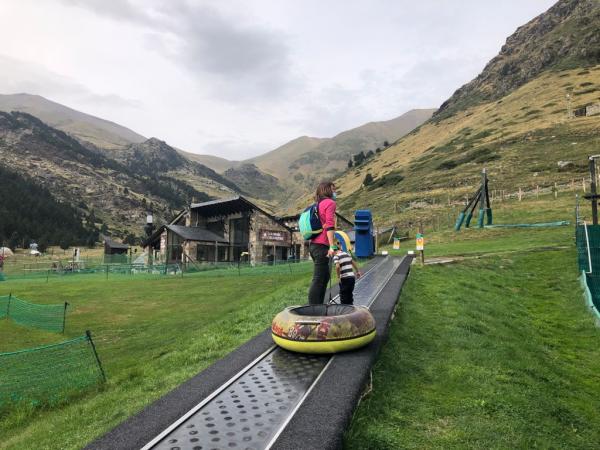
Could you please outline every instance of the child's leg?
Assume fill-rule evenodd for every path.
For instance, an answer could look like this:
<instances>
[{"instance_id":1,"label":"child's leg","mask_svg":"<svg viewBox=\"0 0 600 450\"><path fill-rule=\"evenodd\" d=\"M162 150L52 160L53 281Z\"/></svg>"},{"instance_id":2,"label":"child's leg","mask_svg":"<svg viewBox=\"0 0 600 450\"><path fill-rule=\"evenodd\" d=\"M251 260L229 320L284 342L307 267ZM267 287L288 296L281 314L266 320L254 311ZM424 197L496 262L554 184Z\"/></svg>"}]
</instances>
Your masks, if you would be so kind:
<instances>
[{"instance_id":1,"label":"child's leg","mask_svg":"<svg viewBox=\"0 0 600 450\"><path fill-rule=\"evenodd\" d=\"M355 277L345 277L340 280L340 300L341 304L352 305L354 300L353 297L353 293L355 282Z\"/></svg>"}]
</instances>

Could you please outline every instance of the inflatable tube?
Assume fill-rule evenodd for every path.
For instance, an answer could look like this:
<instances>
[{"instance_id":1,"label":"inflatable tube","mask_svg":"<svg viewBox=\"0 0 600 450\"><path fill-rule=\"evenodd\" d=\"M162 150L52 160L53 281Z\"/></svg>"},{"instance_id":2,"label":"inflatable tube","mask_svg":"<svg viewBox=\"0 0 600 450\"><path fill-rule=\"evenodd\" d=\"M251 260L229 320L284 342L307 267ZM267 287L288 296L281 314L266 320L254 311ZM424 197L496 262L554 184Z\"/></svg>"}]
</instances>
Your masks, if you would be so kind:
<instances>
[{"instance_id":1,"label":"inflatable tube","mask_svg":"<svg viewBox=\"0 0 600 450\"><path fill-rule=\"evenodd\" d=\"M336 231L334 235L334 236L337 241L339 248L345 252L352 252L352 245L349 237L345 232L341 231Z\"/></svg>"},{"instance_id":2,"label":"inflatable tube","mask_svg":"<svg viewBox=\"0 0 600 450\"><path fill-rule=\"evenodd\" d=\"M364 346L372 341L376 333L375 320L367 307L361 306L331 304L333 305L320 304L322 305L291 306L287 308L275 316L272 323L272 337L275 343L285 349L296 352L305 353L334 353L351 350Z\"/></svg>"}]
</instances>

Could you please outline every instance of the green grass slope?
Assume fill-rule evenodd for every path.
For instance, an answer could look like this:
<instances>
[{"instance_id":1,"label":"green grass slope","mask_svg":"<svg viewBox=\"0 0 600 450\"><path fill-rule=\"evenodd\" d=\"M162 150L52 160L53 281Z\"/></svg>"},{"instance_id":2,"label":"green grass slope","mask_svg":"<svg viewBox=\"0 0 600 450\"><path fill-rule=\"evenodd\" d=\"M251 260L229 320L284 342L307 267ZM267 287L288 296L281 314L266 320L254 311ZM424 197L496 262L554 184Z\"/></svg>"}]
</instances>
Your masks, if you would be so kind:
<instances>
[{"instance_id":1,"label":"green grass slope","mask_svg":"<svg viewBox=\"0 0 600 450\"><path fill-rule=\"evenodd\" d=\"M485 166L488 170L491 188L513 193L519 190L569 182L586 176L588 155L596 153L599 143L600 115L585 117L570 118L567 114L569 110L600 103L600 65L592 68L547 72L519 88L500 100L471 107L442 120L428 122L377 155L367 163L349 170L337 181L341 209L346 212L363 207L372 207L376 216L390 222L402 219L404 210L413 202L417 201L429 204L457 200L474 191L480 180L480 171ZM364 187L363 182L368 173L375 179L372 184ZM571 161L571 165L563 169L558 166L558 161Z\"/></svg>"},{"instance_id":2,"label":"green grass slope","mask_svg":"<svg viewBox=\"0 0 600 450\"><path fill-rule=\"evenodd\" d=\"M304 303L310 266L299 264L291 268L275 266L261 275L223 276L207 273L177 277L114 277L106 281L103 276L74 276L63 280L17 281L0 283L0 296L11 292L21 298L40 303L70 302L65 336L42 332L14 325L9 321L0 321L0 352L40 345L83 334L85 329L91 330L108 378L107 385L74 397L67 403L51 408L21 407L0 412L0 449L79 449L237 347L268 326L274 314L290 303Z\"/></svg>"},{"instance_id":3,"label":"green grass slope","mask_svg":"<svg viewBox=\"0 0 600 450\"><path fill-rule=\"evenodd\" d=\"M495 449L516 448L597 448L600 432L595 425L600 419L600 387L596 380L600 365L600 331L585 306L578 280L573 226L543 229L501 229L431 232L426 235L426 255L460 256L455 262L447 265L414 266L402 294L389 339L373 371L373 391L362 402L345 437L345 449L485 448ZM573 198L555 200L550 197L514 204L510 208L497 208L502 220L526 222L566 219L572 212Z\"/></svg>"}]
</instances>

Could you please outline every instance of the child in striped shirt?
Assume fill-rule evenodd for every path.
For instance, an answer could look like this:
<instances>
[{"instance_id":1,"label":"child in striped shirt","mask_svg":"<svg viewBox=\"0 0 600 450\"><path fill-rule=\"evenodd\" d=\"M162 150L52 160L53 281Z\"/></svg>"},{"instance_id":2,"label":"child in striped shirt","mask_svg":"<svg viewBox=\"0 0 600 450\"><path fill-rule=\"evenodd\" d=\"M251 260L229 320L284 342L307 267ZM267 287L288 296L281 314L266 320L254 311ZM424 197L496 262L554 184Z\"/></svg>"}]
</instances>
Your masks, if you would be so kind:
<instances>
[{"instance_id":1,"label":"child in striped shirt","mask_svg":"<svg viewBox=\"0 0 600 450\"><path fill-rule=\"evenodd\" d=\"M333 260L336 266L336 270L340 285L339 291L341 304L346 304L350 305L354 303L353 294L356 278L360 278L361 274L356 264L351 255L341 250L336 250Z\"/></svg>"}]
</instances>

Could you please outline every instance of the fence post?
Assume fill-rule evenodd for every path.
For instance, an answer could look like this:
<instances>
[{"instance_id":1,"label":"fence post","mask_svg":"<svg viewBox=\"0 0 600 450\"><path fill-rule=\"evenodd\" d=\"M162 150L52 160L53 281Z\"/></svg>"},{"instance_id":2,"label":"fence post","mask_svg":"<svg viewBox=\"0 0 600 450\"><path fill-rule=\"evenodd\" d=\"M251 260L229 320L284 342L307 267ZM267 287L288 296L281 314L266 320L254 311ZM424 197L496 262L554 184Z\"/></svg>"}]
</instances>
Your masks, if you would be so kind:
<instances>
[{"instance_id":1,"label":"fence post","mask_svg":"<svg viewBox=\"0 0 600 450\"><path fill-rule=\"evenodd\" d=\"M6 315L7 319L9 318L10 310L11 301L12 297L12 293L9 293L9 297L7 307Z\"/></svg>"},{"instance_id":2,"label":"fence post","mask_svg":"<svg viewBox=\"0 0 600 450\"><path fill-rule=\"evenodd\" d=\"M106 279L108 279L108 265L106 265L105 268L106 275Z\"/></svg>"},{"instance_id":3,"label":"fence post","mask_svg":"<svg viewBox=\"0 0 600 450\"><path fill-rule=\"evenodd\" d=\"M102 376L103 381L106 382L107 380L102 365L98 356L94 342L93 343L91 332L88 330L86 330L86 335L90 343L99 368Z\"/></svg>"},{"instance_id":4,"label":"fence post","mask_svg":"<svg viewBox=\"0 0 600 450\"><path fill-rule=\"evenodd\" d=\"M70 303L66 302L64 304L63 320L62 329L62 333L64 334L65 331L66 315L67 308L69 304Z\"/></svg>"},{"instance_id":5,"label":"fence post","mask_svg":"<svg viewBox=\"0 0 600 450\"><path fill-rule=\"evenodd\" d=\"M519 201L523 200L522 199L522 191L521 187L519 187L518 198Z\"/></svg>"}]
</instances>

